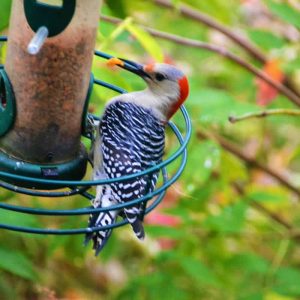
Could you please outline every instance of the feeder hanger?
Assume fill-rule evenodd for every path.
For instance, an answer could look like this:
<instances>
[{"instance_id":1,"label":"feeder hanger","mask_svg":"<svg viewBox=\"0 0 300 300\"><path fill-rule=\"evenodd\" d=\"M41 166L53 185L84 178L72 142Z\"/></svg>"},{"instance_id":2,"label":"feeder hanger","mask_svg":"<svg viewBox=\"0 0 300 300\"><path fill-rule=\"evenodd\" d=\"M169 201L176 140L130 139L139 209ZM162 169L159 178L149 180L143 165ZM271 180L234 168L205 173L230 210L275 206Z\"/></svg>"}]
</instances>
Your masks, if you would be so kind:
<instances>
[{"instance_id":1,"label":"feeder hanger","mask_svg":"<svg viewBox=\"0 0 300 300\"><path fill-rule=\"evenodd\" d=\"M52 37L57 35L64 31L71 21L73 17L75 10L76 4L76 0L64 0L62 6L46 4L36 0L24 0L24 9L26 18L29 25L34 32L37 32L40 27L45 26L48 30L48 37Z\"/></svg>"}]
</instances>

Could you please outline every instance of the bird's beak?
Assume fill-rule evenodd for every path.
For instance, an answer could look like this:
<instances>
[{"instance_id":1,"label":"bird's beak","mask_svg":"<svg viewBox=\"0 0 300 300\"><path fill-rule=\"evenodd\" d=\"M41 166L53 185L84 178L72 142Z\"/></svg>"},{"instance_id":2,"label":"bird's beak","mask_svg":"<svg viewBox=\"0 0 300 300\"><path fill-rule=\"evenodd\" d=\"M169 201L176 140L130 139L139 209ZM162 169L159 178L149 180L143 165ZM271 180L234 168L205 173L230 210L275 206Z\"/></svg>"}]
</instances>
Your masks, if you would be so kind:
<instances>
[{"instance_id":1,"label":"bird's beak","mask_svg":"<svg viewBox=\"0 0 300 300\"><path fill-rule=\"evenodd\" d=\"M144 65L125 59L119 58L110 58L107 63L109 66L113 66L117 65L124 69L141 77L144 79L151 79L151 76L146 72L145 67Z\"/></svg>"}]
</instances>

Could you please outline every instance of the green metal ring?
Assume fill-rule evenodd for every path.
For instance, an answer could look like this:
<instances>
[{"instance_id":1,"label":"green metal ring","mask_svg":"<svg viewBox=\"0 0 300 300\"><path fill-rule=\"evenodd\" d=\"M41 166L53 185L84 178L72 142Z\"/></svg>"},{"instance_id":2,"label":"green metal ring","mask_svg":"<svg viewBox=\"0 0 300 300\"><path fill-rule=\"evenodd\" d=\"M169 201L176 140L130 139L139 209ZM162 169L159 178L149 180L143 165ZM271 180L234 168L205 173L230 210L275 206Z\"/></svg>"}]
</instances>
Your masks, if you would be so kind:
<instances>
[{"instance_id":1,"label":"green metal ring","mask_svg":"<svg viewBox=\"0 0 300 300\"><path fill-rule=\"evenodd\" d=\"M185 108L182 105L181 110L184 117L185 121L187 125L186 130L187 130L186 137L183 143L175 153L167 159L160 163L148 169L141 172L121 177L102 180L89 180L79 181L73 180L75 181L69 180L55 180L35 178L19 175L13 174L6 172L0 171L0 176L4 178L10 179L10 178L22 181L34 183L48 184L50 186L70 187L77 186L93 186L127 181L131 179L141 177L150 173L157 171L171 163L179 157L185 149L189 140L191 133L191 126L189 117Z\"/></svg>"},{"instance_id":2,"label":"green metal ring","mask_svg":"<svg viewBox=\"0 0 300 300\"><path fill-rule=\"evenodd\" d=\"M68 180L72 179L76 180L80 179L84 177L86 171L87 161L87 153L84 147L82 145L79 155L74 159L65 163L46 165L39 165L30 163L16 159L1 151L0 152L0 165L1 173L8 173L12 175L9 178L0 176L0 180L1 179L16 186L20 186L31 189L56 189L61 186L51 185L50 187L47 183L47 179ZM19 180L17 175L13 173L17 173L28 178L41 178L41 181L33 183L28 180Z\"/></svg>"},{"instance_id":3,"label":"green metal ring","mask_svg":"<svg viewBox=\"0 0 300 300\"><path fill-rule=\"evenodd\" d=\"M96 209L92 208L86 208L74 210L47 210L28 208L6 204L0 204L0 208L17 212L42 215L77 215L95 213L102 211L121 209L121 208L146 201L158 195L158 196L146 210L146 214L152 210L160 203L164 196L167 188L173 184L179 177L181 175L186 164L187 156L187 151L184 147L181 163L176 173L168 181L165 168L162 169L164 181L163 185L151 193L141 198L125 203L106 208L100 208ZM69 234L81 234L114 228L122 226L129 223L125 220L112 225L101 227L70 229L51 229L33 228L4 224L0 224L0 229L10 230L27 233L40 234L66 235ZM184 138L174 124L170 124L182 147L190 138L191 134L191 125L189 119L187 124L186 122L187 132Z\"/></svg>"},{"instance_id":4,"label":"green metal ring","mask_svg":"<svg viewBox=\"0 0 300 300\"><path fill-rule=\"evenodd\" d=\"M25 207L7 204L8 203L0 203L0 209L29 214L58 216L81 215L93 213L99 213L100 211L115 210L121 209L125 207L148 201L154 197L156 197L146 209L147 214L158 205L162 200L165 194L167 188L171 186L180 176L186 164L187 156L186 146L191 136L191 122L189 117L185 108L181 106L181 112L185 122L184 136L171 121L169 125L175 134L181 146L168 158L158 165L137 174L106 180L99 180L95 181L91 180L82 181L76 180L56 180L36 178L29 176L18 175L7 172L0 171L0 176L6 179L0 185L6 189L33 196L56 197L64 197L79 194L88 199L91 200L94 196L86 191L92 186L127 180L145 175L156 171L161 170L163 177L163 182L161 186L157 188L152 192L138 199L125 203L118 204L108 208L95 208L87 207L78 209L62 210L56 210ZM128 223L125 219L115 224L109 226L89 228L67 229L55 229L33 228L4 224L0 224L0 228L3 229L36 234L54 234L58 235L69 234L79 234L92 232L114 228L122 226ZM54 188L69 187L71 191L37 191L16 186L16 187L6 182L11 182L11 180L23 181L28 184L39 184ZM88 95L90 94L92 82L120 93L125 93L126 91L116 86L91 77L91 81ZM166 167L173 162L181 156L181 162L175 174L170 178L167 177ZM86 127L85 116L87 115L88 101L88 96L83 116L82 131L84 136ZM96 50L94 55L107 59L111 58L110 55ZM0 37L0 41L6 41L6 37ZM98 119L97 117L90 115L93 119Z\"/></svg>"},{"instance_id":5,"label":"green metal ring","mask_svg":"<svg viewBox=\"0 0 300 300\"><path fill-rule=\"evenodd\" d=\"M92 208L87 208L75 210L62 211L54 210L53 211L47 210L42 211L38 209L27 208L2 204L0 206L5 209L23 213L43 215L77 215L93 213L97 213L100 211L114 210L134 204L140 203L146 200L146 197L151 198L158 195L151 205L146 209L145 213L147 214L155 208L161 201L165 195L166 189L176 181L182 173L187 159L187 153L186 148L182 155L183 155L181 164L179 168L172 178L168 180L167 175L165 168L162 169L164 182L162 186L146 196L124 204L120 205L115 205L108 208L100 208L96 209ZM73 229L51 229L33 228L3 224L0 224L0 228L3 229L36 234L46 234L61 235L78 234L89 233L101 230L106 230L119 227L129 223L127 220L123 220L114 224L100 227L85 228ZM178 137L180 144L184 144L184 139L176 127L176 136Z\"/></svg>"},{"instance_id":6,"label":"green metal ring","mask_svg":"<svg viewBox=\"0 0 300 300\"><path fill-rule=\"evenodd\" d=\"M182 154L182 158L181 163L178 169L171 179L167 179L166 167L162 168L162 170L164 181L163 185L153 191L153 192L134 200L108 207L103 207L95 209L93 208L87 208L72 210L64 210L34 209L4 204L0 205L0 208L5 208L9 210L31 214L54 215L81 215L101 212L113 210L117 210L127 207L125 206L130 206L135 205L148 200L160 194L166 190L172 184L177 180L182 173L186 163L187 157L186 149ZM175 133L179 140L180 144L184 143L184 139L178 130L174 125L175 129Z\"/></svg>"},{"instance_id":7,"label":"green metal ring","mask_svg":"<svg viewBox=\"0 0 300 300\"><path fill-rule=\"evenodd\" d=\"M93 73L91 73L90 78L88 90L86 98L84 105L83 111L81 129L82 127L82 135L86 137L90 137L88 135L88 121L87 123L88 115L88 111L89 103L93 88L94 81L94 77Z\"/></svg>"}]
</instances>

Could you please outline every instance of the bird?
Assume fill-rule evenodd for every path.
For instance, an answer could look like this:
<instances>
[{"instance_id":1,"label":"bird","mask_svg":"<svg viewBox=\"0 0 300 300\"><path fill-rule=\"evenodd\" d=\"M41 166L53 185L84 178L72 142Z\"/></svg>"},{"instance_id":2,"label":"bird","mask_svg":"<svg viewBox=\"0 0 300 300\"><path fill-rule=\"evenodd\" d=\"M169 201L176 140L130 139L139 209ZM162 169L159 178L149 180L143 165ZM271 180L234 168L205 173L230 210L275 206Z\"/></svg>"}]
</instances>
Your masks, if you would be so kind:
<instances>
[{"instance_id":1,"label":"bird","mask_svg":"<svg viewBox=\"0 0 300 300\"><path fill-rule=\"evenodd\" d=\"M188 97L189 91L189 85L188 80L184 73L173 65L162 63L154 63L143 65L126 59L112 58L107 63L111 66L116 65L141 77L146 83L146 89L123 94L112 98L106 105L101 120L97 126L93 154L93 180L117 178L141 172L162 162L165 144L165 130L167 123ZM149 174L119 182L96 186L96 197L92 202L92 208L105 208L140 198L153 191L158 180L159 170ZM119 215L128 221L138 239L143 240L145 236L142 220L146 206L144 202L120 209L108 210L91 214L89 218L88 227L90 229L114 224ZM96 256L100 253L111 235L112 229L100 229L97 231L91 230L85 236L85 244L92 240Z\"/></svg>"}]
</instances>

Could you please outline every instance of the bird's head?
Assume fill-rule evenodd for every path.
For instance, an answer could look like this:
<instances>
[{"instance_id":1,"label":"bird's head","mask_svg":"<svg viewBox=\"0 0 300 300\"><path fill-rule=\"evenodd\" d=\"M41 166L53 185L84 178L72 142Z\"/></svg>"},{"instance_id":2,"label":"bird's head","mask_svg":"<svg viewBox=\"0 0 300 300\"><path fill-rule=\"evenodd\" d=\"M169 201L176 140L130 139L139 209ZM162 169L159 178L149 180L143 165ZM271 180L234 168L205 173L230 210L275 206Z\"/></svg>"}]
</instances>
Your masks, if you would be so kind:
<instances>
[{"instance_id":1,"label":"bird's head","mask_svg":"<svg viewBox=\"0 0 300 300\"><path fill-rule=\"evenodd\" d=\"M143 65L127 60L114 58L110 60L110 65L118 65L125 69L142 77L146 82L150 91L156 98L158 103L156 103L163 112L167 119L170 119L173 115L185 101L189 93L189 86L187 78L182 71L173 66L168 64L158 63Z\"/></svg>"}]
</instances>

